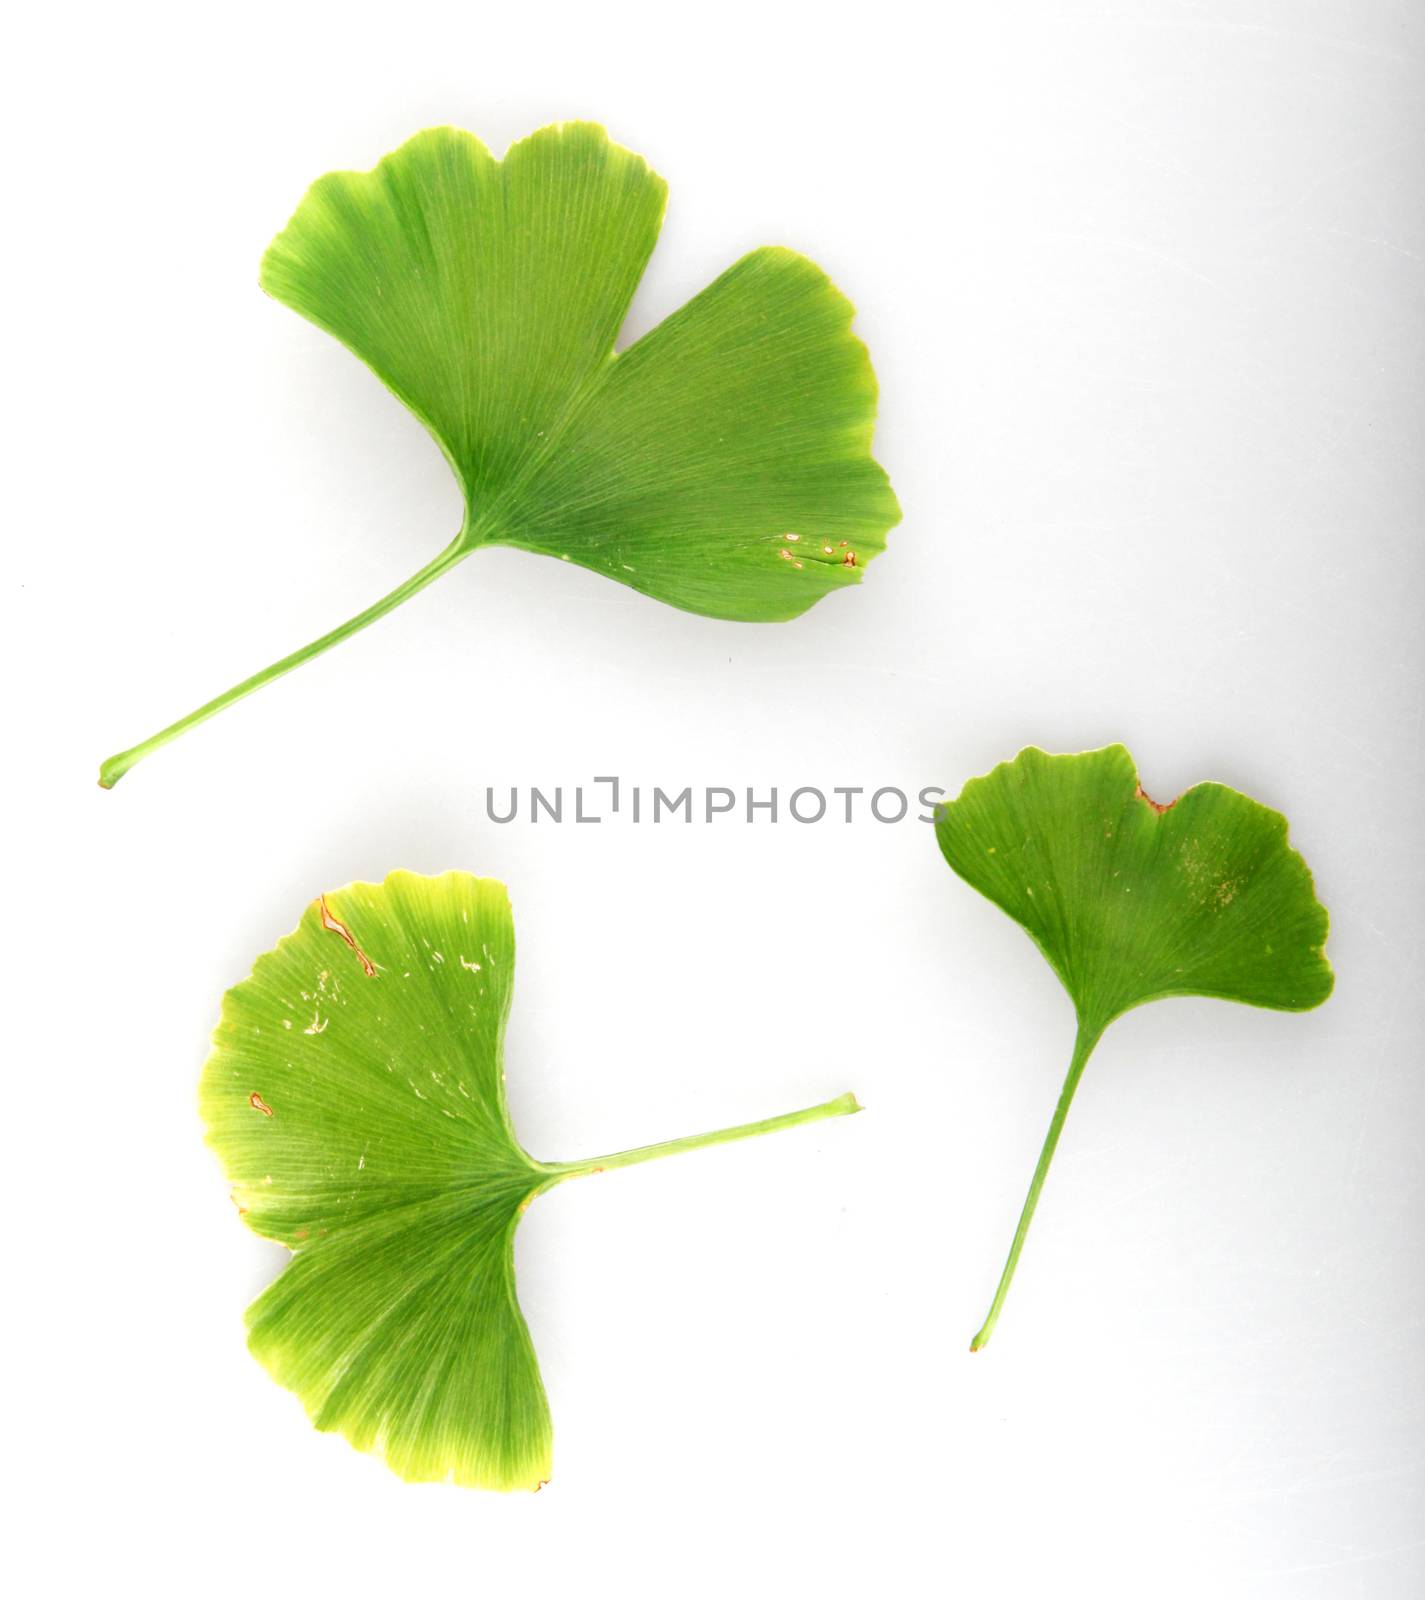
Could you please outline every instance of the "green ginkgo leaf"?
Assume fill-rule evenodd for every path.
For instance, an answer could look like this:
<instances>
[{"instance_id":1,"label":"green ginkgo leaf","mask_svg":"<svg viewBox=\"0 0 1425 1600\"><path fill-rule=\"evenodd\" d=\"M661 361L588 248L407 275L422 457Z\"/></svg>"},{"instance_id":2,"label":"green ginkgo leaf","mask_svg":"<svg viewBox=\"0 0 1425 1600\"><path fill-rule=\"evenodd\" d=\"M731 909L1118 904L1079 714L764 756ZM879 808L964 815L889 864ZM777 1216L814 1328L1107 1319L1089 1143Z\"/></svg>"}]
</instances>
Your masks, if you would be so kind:
<instances>
[{"instance_id":1,"label":"green ginkgo leaf","mask_svg":"<svg viewBox=\"0 0 1425 1600\"><path fill-rule=\"evenodd\" d=\"M273 1375L301 1398L319 1429L339 1431L360 1449L378 1452L401 1477L503 1489L537 1489L550 1475L551 1425L539 1368L515 1294L513 1239L520 1216L535 1197L565 1179L859 1110L851 1094L796 1113L586 1161L548 1164L529 1157L514 1134L506 1103L501 1049L512 989L515 938L504 886L456 872L431 879L397 871L380 885L356 884L317 899L296 928L226 995L200 1091L201 1112L248 1227L289 1247L293 1260L249 1309L250 1347Z\"/></svg>"},{"instance_id":2,"label":"green ginkgo leaf","mask_svg":"<svg viewBox=\"0 0 1425 1600\"><path fill-rule=\"evenodd\" d=\"M660 230L665 183L594 124L549 126L513 146L500 162L471 134L443 127L419 134L366 173L332 173L316 182L261 262L262 287L344 343L423 421L443 451L463 490L465 521L451 544L416 575L366 611L101 766L105 788L158 746L376 620L482 546L504 543L575 562L677 607L714 617L766 623L795 617L829 592L856 583L900 514L885 474L870 456L877 386L864 346L850 331L853 308L812 262L784 248L755 250L621 355L613 347Z\"/></svg>"},{"instance_id":3,"label":"green ginkgo leaf","mask_svg":"<svg viewBox=\"0 0 1425 1600\"><path fill-rule=\"evenodd\" d=\"M1078 1029L1072 1060L989 1315L970 1348L984 1346L999 1316L1075 1090L1096 1043L1113 1020L1138 1005L1172 996L1209 996L1293 1012L1319 1006L1332 991L1333 975L1323 951L1329 923L1304 860L1288 843L1285 817L1225 786L1200 783L1166 806L1145 795L1128 751L1117 745L1086 754L1049 756L1034 747L965 786L959 797L937 808L936 829L940 848L953 870L1025 928L1061 980L1076 1007Z\"/></svg>"}]
</instances>

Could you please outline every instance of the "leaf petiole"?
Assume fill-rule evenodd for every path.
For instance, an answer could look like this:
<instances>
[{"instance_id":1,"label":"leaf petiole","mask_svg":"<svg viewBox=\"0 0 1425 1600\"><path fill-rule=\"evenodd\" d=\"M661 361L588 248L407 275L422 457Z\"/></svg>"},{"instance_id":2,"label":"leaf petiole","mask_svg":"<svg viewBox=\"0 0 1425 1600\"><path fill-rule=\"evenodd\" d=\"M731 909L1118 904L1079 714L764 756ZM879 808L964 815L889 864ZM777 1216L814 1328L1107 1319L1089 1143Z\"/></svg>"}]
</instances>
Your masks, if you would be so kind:
<instances>
[{"instance_id":1,"label":"leaf petiole","mask_svg":"<svg viewBox=\"0 0 1425 1600\"><path fill-rule=\"evenodd\" d=\"M801 1110L704 1134L665 1141L579 1162L540 1164L557 1181L633 1165L667 1156L751 1137L823 1119L856 1113L862 1109L853 1093L846 1093L824 1103Z\"/></svg>"},{"instance_id":2,"label":"leaf petiole","mask_svg":"<svg viewBox=\"0 0 1425 1600\"><path fill-rule=\"evenodd\" d=\"M358 632L403 603L464 559L476 546L463 530L437 557L377 602L336 628L243 681L137 745L105 760L100 767L99 785L110 789L139 761L187 731Z\"/></svg>"},{"instance_id":3,"label":"leaf petiole","mask_svg":"<svg viewBox=\"0 0 1425 1600\"><path fill-rule=\"evenodd\" d=\"M983 1324L969 1346L972 1352L982 1349L990 1339L1003 1307L1050 1166L1073 1098L1086 1064L1104 1029L1104 1025L1090 1026L1080 1019L1072 1059L1048 1130L992 1304Z\"/></svg>"}]
</instances>

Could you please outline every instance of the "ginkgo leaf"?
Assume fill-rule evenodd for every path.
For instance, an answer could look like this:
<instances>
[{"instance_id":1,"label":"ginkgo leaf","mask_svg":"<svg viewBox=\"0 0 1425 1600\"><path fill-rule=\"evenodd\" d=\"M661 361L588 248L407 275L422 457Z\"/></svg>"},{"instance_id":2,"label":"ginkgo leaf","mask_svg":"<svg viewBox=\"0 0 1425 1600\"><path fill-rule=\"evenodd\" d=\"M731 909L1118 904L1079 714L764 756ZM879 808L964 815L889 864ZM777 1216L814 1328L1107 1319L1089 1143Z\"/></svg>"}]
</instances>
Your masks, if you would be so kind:
<instances>
[{"instance_id":1,"label":"ginkgo leaf","mask_svg":"<svg viewBox=\"0 0 1425 1600\"><path fill-rule=\"evenodd\" d=\"M366 173L333 173L316 182L262 260L262 287L351 348L430 430L460 482L466 510L460 533L428 566L366 611L102 766L105 788L161 744L376 620L482 546L505 543L575 562L680 608L718 618L763 622L794 618L829 592L856 583L900 514L885 474L870 456L877 386L864 346L850 331L853 308L813 263L786 249L756 249L621 355L613 347L660 230L666 186L643 162L590 123L549 126L513 146L500 162L471 134L444 127L419 134Z\"/></svg>"},{"instance_id":2,"label":"ginkgo leaf","mask_svg":"<svg viewBox=\"0 0 1425 1600\"><path fill-rule=\"evenodd\" d=\"M550 1475L551 1425L539 1368L514 1290L513 1243L518 1220L534 1197L566 1179L860 1110L851 1094L796 1113L586 1161L548 1164L529 1157L516 1138L506 1103L501 1049L512 989L515 938L504 886L456 872L431 879L397 871L379 885L359 883L317 899L294 932L256 962L252 975L228 992L201 1083L200 1109L248 1227L289 1247L294 1259L248 1311L251 1349L273 1375L301 1398L319 1429L339 1431L360 1449L378 1452L401 1477L503 1489L537 1489Z\"/></svg>"},{"instance_id":3,"label":"ginkgo leaf","mask_svg":"<svg viewBox=\"0 0 1425 1600\"><path fill-rule=\"evenodd\" d=\"M1289 1011L1309 1010L1329 997L1334 977L1323 952L1329 922L1303 858L1288 845L1285 817L1216 782L1199 784L1165 806L1145 795L1128 751L1115 746L1085 754L1051 756L1033 747L965 786L959 797L937 809L936 830L941 850L955 872L1024 927L1061 980L1075 1006L1079 1026L1071 1064L989 1315L971 1347L981 1348L995 1327L1077 1084L1099 1038L1114 1019L1138 1005L1171 996L1202 995Z\"/></svg>"}]
</instances>

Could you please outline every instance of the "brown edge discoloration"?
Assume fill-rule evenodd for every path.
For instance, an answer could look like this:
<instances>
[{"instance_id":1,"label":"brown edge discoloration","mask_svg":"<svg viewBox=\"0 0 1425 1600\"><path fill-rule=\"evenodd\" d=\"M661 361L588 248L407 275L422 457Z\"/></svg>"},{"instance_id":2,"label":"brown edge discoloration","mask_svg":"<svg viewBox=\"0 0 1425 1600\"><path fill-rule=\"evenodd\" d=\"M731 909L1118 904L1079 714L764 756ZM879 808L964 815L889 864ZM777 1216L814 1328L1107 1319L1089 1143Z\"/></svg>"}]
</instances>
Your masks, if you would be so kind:
<instances>
[{"instance_id":1,"label":"brown edge discoloration","mask_svg":"<svg viewBox=\"0 0 1425 1600\"><path fill-rule=\"evenodd\" d=\"M376 970L364 951L357 942L348 928L332 914L324 894L317 900L323 929L338 934L358 958L367 977L376 978Z\"/></svg>"},{"instance_id":2,"label":"brown edge discoloration","mask_svg":"<svg viewBox=\"0 0 1425 1600\"><path fill-rule=\"evenodd\" d=\"M1149 805L1157 815L1161 816L1175 806L1179 797L1175 797L1172 801L1165 803L1159 803L1152 799L1139 783L1136 787L1136 797Z\"/></svg>"}]
</instances>

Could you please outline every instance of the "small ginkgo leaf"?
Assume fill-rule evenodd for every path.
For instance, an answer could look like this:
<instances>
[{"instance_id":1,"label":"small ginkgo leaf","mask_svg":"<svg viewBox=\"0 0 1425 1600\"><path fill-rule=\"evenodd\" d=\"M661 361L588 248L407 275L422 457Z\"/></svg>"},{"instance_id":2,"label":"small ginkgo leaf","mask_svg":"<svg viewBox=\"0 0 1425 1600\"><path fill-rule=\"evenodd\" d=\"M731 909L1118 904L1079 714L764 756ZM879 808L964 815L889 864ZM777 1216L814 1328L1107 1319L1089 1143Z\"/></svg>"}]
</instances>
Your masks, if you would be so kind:
<instances>
[{"instance_id":1,"label":"small ginkgo leaf","mask_svg":"<svg viewBox=\"0 0 1425 1600\"><path fill-rule=\"evenodd\" d=\"M102 765L106 788L151 750L376 620L483 545L505 543L575 562L677 607L717 618L762 622L792 619L831 591L856 583L900 514L885 474L870 456L877 386L864 346L850 331L853 308L813 263L786 249L756 249L621 355L613 347L662 225L666 186L643 162L590 123L549 126L513 146L500 162L471 134L444 127L417 135L367 173L335 172L316 182L262 260L262 287L346 344L428 427L461 483L466 516L452 544L414 577L360 615Z\"/></svg>"},{"instance_id":2,"label":"small ginkgo leaf","mask_svg":"<svg viewBox=\"0 0 1425 1600\"><path fill-rule=\"evenodd\" d=\"M402 1478L503 1489L537 1489L550 1475L551 1425L539 1368L515 1294L513 1240L519 1217L535 1197L562 1180L859 1110L851 1094L784 1116L581 1162L545 1164L527 1155L514 1133L505 1099L501 1046L512 990L515 938L504 886L456 872L431 879L397 871L380 885L356 884L317 899L296 928L226 995L200 1091L201 1112L248 1227L289 1247L294 1259L248 1311L251 1349L276 1378L300 1397L319 1429L339 1431L360 1449L378 1452Z\"/></svg>"},{"instance_id":3,"label":"small ginkgo leaf","mask_svg":"<svg viewBox=\"0 0 1425 1600\"><path fill-rule=\"evenodd\" d=\"M1328 998L1334 978L1323 952L1329 922L1304 860L1288 845L1286 818L1232 789L1213 783L1200 783L1166 806L1145 795L1128 751L1115 746L1085 754L1051 756L1033 747L965 786L959 797L937 808L936 831L941 850L954 871L1024 927L1066 987L1077 1012L1078 1030L1071 1064L989 1315L971 1347L981 1348L995 1327L1075 1090L1094 1046L1111 1021L1136 1006L1171 996L1200 995L1289 1011L1309 1010Z\"/></svg>"}]
</instances>

